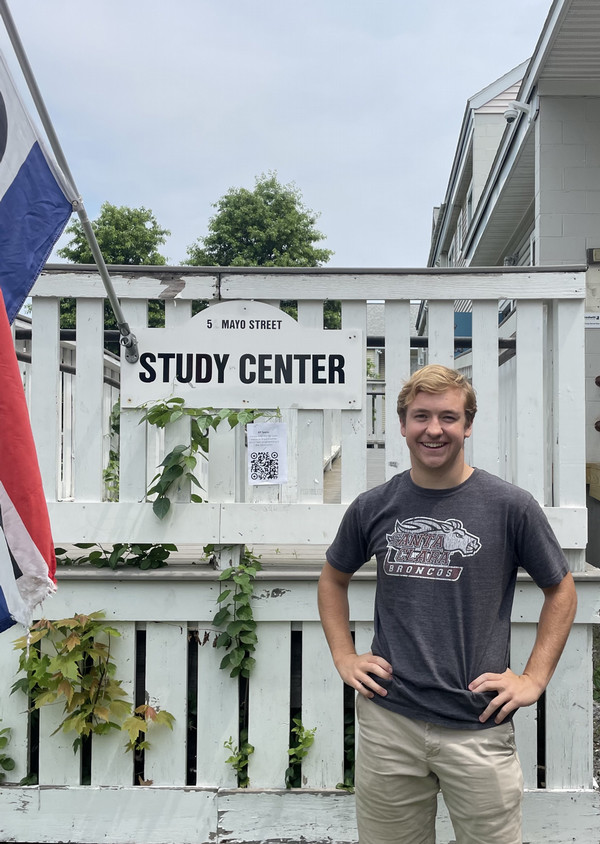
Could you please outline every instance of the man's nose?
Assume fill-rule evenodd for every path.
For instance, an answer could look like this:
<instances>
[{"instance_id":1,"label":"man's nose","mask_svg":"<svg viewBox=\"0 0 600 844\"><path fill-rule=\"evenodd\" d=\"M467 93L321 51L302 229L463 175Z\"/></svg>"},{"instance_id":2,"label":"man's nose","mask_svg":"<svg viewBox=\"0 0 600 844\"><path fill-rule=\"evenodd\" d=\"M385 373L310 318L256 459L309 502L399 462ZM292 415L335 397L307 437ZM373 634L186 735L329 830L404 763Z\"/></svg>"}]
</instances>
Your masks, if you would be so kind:
<instances>
[{"instance_id":1,"label":"man's nose","mask_svg":"<svg viewBox=\"0 0 600 844\"><path fill-rule=\"evenodd\" d=\"M435 416L432 416L429 421L427 426L427 430L430 435L441 435L442 431L442 427L439 418Z\"/></svg>"}]
</instances>

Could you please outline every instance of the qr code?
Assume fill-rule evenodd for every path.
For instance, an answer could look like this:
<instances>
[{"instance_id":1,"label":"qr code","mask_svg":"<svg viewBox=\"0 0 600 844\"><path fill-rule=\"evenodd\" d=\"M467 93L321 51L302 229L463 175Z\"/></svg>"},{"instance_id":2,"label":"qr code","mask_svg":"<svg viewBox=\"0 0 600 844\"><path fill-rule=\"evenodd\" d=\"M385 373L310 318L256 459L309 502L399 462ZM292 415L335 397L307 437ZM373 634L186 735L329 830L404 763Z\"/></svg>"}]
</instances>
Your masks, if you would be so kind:
<instances>
[{"instance_id":1,"label":"qr code","mask_svg":"<svg viewBox=\"0 0 600 844\"><path fill-rule=\"evenodd\" d=\"M279 475L279 456L277 452L252 452L250 455L250 476L252 480L266 481L271 480L276 480Z\"/></svg>"}]
</instances>

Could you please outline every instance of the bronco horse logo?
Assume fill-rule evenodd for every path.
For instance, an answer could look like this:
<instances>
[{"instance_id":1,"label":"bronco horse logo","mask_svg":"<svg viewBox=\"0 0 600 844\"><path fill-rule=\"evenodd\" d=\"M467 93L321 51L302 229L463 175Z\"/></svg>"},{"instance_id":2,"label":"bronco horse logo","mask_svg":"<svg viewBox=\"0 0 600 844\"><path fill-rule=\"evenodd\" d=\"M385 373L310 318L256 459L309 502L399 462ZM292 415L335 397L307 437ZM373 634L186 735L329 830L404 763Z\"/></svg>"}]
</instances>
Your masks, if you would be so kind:
<instances>
[{"instance_id":1,"label":"bronco horse logo","mask_svg":"<svg viewBox=\"0 0 600 844\"><path fill-rule=\"evenodd\" d=\"M480 550L481 544L479 538L468 532L460 520L454 519L442 521L426 517L416 517L402 522L396 521L393 534L386 534L387 552L384 564L384 570L388 575L414 577L430 579L458 580L463 568L451 565L451 555L457 554L463 557L473 556Z\"/></svg>"}]
</instances>

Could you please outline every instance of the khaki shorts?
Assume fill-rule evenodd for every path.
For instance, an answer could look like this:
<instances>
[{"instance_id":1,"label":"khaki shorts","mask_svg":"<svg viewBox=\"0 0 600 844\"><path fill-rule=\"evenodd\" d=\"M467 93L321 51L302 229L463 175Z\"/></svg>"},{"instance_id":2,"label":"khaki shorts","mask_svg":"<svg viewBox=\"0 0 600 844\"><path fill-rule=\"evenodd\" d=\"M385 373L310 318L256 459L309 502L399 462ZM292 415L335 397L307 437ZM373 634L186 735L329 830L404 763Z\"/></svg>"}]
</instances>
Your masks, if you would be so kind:
<instances>
[{"instance_id":1,"label":"khaki shorts","mask_svg":"<svg viewBox=\"0 0 600 844\"><path fill-rule=\"evenodd\" d=\"M356 765L356 798L359 844L434 844L437 795L441 790L454 828L457 844L521 844L521 808L523 789L522 773L515 745L513 726L511 722L482 730L457 730L410 719L382 707L358 694L357 711L360 729Z\"/></svg>"}]
</instances>

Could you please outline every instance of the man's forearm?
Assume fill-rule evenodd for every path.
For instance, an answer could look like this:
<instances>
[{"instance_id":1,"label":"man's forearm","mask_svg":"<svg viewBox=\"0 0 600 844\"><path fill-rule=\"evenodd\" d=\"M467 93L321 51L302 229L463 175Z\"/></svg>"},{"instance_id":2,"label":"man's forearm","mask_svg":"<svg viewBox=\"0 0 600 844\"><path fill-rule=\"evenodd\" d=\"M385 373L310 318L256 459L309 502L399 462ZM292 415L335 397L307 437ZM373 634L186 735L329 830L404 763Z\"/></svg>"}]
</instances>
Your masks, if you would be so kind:
<instances>
[{"instance_id":1,"label":"man's forearm","mask_svg":"<svg viewBox=\"0 0 600 844\"><path fill-rule=\"evenodd\" d=\"M539 620L536 641L524 671L521 675L515 674L509 667L502 674L488 673L482 674L469 684L468 688L475 693L495 691L496 695L489 703L478 719L485 723L491 716L499 724L518 707L531 705L537 701L550 681L566 642L576 612L577 598L572 576L569 572L557 586L544 589L545 598Z\"/></svg>"},{"instance_id":2,"label":"man's forearm","mask_svg":"<svg viewBox=\"0 0 600 844\"><path fill-rule=\"evenodd\" d=\"M350 629L349 615L348 588L351 576L338 571L326 562L321 574L318 591L319 610L322 624L336 668L344 682L364 696L371 699L375 694L386 696L387 690L378 683L377 678L389 680L392 673L392 666L384 659L369 653L357 655Z\"/></svg>"},{"instance_id":3,"label":"man's forearm","mask_svg":"<svg viewBox=\"0 0 600 844\"><path fill-rule=\"evenodd\" d=\"M531 678L540 688L540 694L544 691L550 680L558 663L568 637L575 615L577 604L577 596L572 576L569 572L560 584L544 591L545 597L538 624L536 640L523 674Z\"/></svg>"},{"instance_id":4,"label":"man's forearm","mask_svg":"<svg viewBox=\"0 0 600 844\"><path fill-rule=\"evenodd\" d=\"M326 566L319 581L318 594L318 605L322 625L334 662L341 656L351 653L356 653L350 630L349 619L348 584L334 574Z\"/></svg>"}]
</instances>

